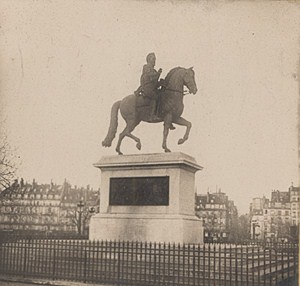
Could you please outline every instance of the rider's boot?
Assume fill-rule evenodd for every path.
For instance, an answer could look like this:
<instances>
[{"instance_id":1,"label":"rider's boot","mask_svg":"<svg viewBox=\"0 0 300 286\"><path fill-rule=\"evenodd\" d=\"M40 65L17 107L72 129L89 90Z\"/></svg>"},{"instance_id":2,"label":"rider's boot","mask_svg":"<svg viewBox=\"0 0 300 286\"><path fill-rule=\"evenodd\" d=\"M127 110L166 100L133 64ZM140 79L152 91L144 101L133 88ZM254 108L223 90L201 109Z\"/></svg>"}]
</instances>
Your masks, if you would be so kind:
<instances>
[{"instance_id":1,"label":"rider's boot","mask_svg":"<svg viewBox=\"0 0 300 286\"><path fill-rule=\"evenodd\" d=\"M153 122L157 122L163 120L157 115L156 104L155 100L152 100L151 104L151 108L150 121Z\"/></svg>"}]
</instances>

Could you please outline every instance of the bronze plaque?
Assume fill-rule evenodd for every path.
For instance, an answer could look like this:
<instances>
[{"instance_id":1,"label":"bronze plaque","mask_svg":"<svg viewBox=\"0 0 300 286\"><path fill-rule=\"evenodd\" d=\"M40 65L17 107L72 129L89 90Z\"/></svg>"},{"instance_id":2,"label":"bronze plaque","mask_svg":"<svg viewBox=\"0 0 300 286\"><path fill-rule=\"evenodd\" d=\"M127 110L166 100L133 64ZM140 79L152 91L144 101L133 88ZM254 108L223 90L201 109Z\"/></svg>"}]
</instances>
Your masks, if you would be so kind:
<instances>
[{"instance_id":1,"label":"bronze plaque","mask_svg":"<svg viewBox=\"0 0 300 286\"><path fill-rule=\"evenodd\" d=\"M139 206L145 206L149 205L156 206L165 206L169 205L169 179L168 175L163 177L137 177L115 178L111 178L110 181L109 204L112 205L128 206L132 205Z\"/></svg>"}]
</instances>

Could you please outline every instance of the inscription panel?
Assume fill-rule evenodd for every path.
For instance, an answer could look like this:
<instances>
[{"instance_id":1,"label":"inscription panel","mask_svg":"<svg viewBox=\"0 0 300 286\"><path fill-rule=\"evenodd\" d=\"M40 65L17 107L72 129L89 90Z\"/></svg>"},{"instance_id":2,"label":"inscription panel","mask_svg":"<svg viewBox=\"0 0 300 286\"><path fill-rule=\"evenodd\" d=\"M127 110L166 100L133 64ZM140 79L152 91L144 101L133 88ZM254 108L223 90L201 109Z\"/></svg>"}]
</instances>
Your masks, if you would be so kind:
<instances>
[{"instance_id":1,"label":"inscription panel","mask_svg":"<svg viewBox=\"0 0 300 286\"><path fill-rule=\"evenodd\" d=\"M115 178L110 178L109 205L130 206L130 205L135 206L169 206L169 176L164 176L162 177L137 177Z\"/></svg>"}]
</instances>

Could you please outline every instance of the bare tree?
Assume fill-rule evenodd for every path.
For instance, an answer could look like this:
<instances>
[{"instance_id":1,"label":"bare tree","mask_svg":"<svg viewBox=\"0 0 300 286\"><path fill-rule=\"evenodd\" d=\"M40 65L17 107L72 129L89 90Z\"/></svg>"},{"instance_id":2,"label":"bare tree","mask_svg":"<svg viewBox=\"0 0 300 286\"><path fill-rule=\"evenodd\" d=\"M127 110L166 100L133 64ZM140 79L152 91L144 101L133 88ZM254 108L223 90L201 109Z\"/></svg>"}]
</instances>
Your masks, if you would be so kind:
<instances>
[{"instance_id":1,"label":"bare tree","mask_svg":"<svg viewBox=\"0 0 300 286\"><path fill-rule=\"evenodd\" d=\"M74 226L76 226L78 234L80 235L84 234L85 231L92 214L96 211L95 210L94 207L90 207L83 204L80 202L77 209L73 209L68 211L68 213L67 217L71 222Z\"/></svg>"},{"instance_id":2,"label":"bare tree","mask_svg":"<svg viewBox=\"0 0 300 286\"><path fill-rule=\"evenodd\" d=\"M2 199L12 192L16 189L17 182L15 178L16 169L15 158L12 149L11 149L9 144L8 144L6 136L1 132L0 137L0 199Z\"/></svg>"}]
</instances>

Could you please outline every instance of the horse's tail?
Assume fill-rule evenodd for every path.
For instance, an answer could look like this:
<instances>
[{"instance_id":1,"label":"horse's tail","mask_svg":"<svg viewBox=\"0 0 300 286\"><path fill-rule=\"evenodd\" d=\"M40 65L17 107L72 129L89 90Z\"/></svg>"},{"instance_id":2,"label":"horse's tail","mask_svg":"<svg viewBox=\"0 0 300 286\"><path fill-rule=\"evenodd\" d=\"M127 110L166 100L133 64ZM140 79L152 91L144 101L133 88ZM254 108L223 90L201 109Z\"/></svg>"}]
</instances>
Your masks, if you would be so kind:
<instances>
[{"instance_id":1,"label":"horse's tail","mask_svg":"<svg viewBox=\"0 0 300 286\"><path fill-rule=\"evenodd\" d=\"M120 107L121 101L121 100L114 103L111 109L111 116L109 129L106 137L102 142L102 146L106 147L110 147L112 142L115 137L117 131L118 123L118 111Z\"/></svg>"}]
</instances>

